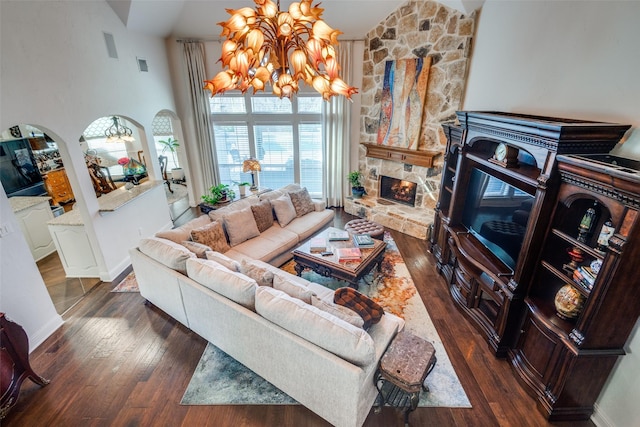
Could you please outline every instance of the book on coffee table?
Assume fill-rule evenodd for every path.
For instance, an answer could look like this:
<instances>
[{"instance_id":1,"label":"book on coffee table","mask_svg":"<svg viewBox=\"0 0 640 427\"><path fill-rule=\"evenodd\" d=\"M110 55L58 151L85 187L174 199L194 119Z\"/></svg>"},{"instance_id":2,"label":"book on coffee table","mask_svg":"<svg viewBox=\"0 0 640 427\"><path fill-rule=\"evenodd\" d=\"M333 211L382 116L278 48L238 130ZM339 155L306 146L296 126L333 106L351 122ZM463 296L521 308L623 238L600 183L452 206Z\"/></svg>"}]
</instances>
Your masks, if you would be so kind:
<instances>
[{"instance_id":1,"label":"book on coffee table","mask_svg":"<svg viewBox=\"0 0 640 427\"><path fill-rule=\"evenodd\" d=\"M355 247L353 248L338 248L337 251L338 259L340 262L356 260L360 260L362 255L360 249Z\"/></svg>"},{"instance_id":2,"label":"book on coffee table","mask_svg":"<svg viewBox=\"0 0 640 427\"><path fill-rule=\"evenodd\" d=\"M353 236L353 240L356 247L363 248L370 248L374 247L374 242L370 235L366 234L357 234Z\"/></svg>"},{"instance_id":3,"label":"book on coffee table","mask_svg":"<svg viewBox=\"0 0 640 427\"><path fill-rule=\"evenodd\" d=\"M327 233L327 237L329 241L334 241L349 240L350 236L348 232L344 230L335 230Z\"/></svg>"},{"instance_id":4,"label":"book on coffee table","mask_svg":"<svg viewBox=\"0 0 640 427\"><path fill-rule=\"evenodd\" d=\"M314 253L317 252L322 252L326 251L327 248L326 243L326 239L322 237L315 237L310 239L310 252Z\"/></svg>"}]
</instances>

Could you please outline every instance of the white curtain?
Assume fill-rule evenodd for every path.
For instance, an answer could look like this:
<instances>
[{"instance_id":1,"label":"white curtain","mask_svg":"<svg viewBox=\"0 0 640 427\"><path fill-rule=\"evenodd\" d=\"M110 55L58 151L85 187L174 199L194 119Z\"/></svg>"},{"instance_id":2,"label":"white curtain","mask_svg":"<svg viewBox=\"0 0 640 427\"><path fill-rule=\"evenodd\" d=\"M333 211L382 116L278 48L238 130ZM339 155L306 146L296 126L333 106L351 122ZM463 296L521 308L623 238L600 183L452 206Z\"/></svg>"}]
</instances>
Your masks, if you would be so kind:
<instances>
[{"instance_id":1,"label":"white curtain","mask_svg":"<svg viewBox=\"0 0 640 427\"><path fill-rule=\"evenodd\" d=\"M346 177L349 171L350 159L350 140L351 106L349 101L343 96L333 96L329 102L323 103L323 128L326 146L325 171L325 194L327 206L343 207L343 198L346 192ZM341 66L341 77L348 85L352 80L352 66L351 61L353 49L353 41L341 41L338 47L338 61Z\"/></svg>"},{"instance_id":2,"label":"white curtain","mask_svg":"<svg viewBox=\"0 0 640 427\"><path fill-rule=\"evenodd\" d=\"M196 136L196 149L198 153L197 157L200 161L201 173L201 178L204 188L207 189L219 182L219 174L214 162L215 156L214 147L210 122L210 109L208 97L203 88L206 77L204 61L205 56L204 43L195 41L184 42L184 56L187 67L194 117Z\"/></svg>"}]
</instances>

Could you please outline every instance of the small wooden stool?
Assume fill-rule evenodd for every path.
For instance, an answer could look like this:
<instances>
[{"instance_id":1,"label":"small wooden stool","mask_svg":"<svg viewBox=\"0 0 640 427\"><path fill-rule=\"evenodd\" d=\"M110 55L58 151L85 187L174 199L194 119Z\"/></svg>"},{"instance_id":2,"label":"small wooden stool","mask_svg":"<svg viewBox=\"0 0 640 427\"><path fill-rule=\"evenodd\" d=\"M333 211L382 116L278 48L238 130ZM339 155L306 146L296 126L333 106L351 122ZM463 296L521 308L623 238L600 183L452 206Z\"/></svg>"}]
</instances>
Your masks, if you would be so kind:
<instances>
[{"instance_id":1,"label":"small wooden stool","mask_svg":"<svg viewBox=\"0 0 640 427\"><path fill-rule=\"evenodd\" d=\"M375 385L379 393L379 407L388 404L392 406L406 408L404 414L405 426L409 426L408 418L410 413L416 409L419 402L420 391L429 389L424 385L424 381L435 365L436 361L435 350L432 344L408 332L400 331L388 347L380 361L380 366L374 378Z\"/></svg>"}]
</instances>

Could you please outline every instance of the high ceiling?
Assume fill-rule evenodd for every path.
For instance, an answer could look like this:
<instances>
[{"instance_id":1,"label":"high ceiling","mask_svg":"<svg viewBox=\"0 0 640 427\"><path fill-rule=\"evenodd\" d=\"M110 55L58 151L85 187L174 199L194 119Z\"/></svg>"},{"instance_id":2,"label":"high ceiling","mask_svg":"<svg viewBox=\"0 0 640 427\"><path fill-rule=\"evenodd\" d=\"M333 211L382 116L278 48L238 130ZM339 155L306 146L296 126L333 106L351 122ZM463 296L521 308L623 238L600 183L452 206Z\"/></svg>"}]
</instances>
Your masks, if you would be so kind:
<instances>
[{"instance_id":1,"label":"high ceiling","mask_svg":"<svg viewBox=\"0 0 640 427\"><path fill-rule=\"evenodd\" d=\"M111 6L129 30L162 37L194 38L207 40L218 38L221 30L217 23L228 19L229 15L224 9L238 9L244 7L254 7L255 3L251 0L106 0ZM365 35L382 21L392 12L407 1L405 0L323 0L321 5L325 10L323 16L328 25L343 32L340 38L345 40L354 39L363 39ZM288 9L290 1L282 0L281 9ZM449 0L449 3L461 3L468 0Z\"/></svg>"}]
</instances>

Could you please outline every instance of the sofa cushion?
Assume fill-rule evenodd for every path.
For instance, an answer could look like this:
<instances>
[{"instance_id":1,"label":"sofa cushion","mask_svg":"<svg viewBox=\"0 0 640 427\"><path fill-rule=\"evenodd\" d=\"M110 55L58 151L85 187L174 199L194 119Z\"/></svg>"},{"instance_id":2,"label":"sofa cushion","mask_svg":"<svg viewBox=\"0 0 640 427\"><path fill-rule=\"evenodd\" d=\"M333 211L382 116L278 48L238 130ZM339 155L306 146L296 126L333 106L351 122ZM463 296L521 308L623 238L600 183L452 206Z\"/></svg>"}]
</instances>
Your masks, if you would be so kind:
<instances>
[{"instance_id":1,"label":"sofa cushion","mask_svg":"<svg viewBox=\"0 0 640 427\"><path fill-rule=\"evenodd\" d=\"M354 311L348 308L320 298L314 295L311 298L311 305L321 310L331 314L359 328L363 328L364 324L364 320Z\"/></svg>"},{"instance_id":2,"label":"sofa cushion","mask_svg":"<svg viewBox=\"0 0 640 427\"><path fill-rule=\"evenodd\" d=\"M313 200L314 208L316 212L321 212L326 209L326 202L323 200Z\"/></svg>"},{"instance_id":3,"label":"sofa cushion","mask_svg":"<svg viewBox=\"0 0 640 427\"><path fill-rule=\"evenodd\" d=\"M334 211L329 209L325 209L320 212L312 212L302 217L293 219L285 228L287 230L296 233L301 241L305 240L318 232L332 222L334 215Z\"/></svg>"},{"instance_id":4,"label":"sofa cushion","mask_svg":"<svg viewBox=\"0 0 640 427\"><path fill-rule=\"evenodd\" d=\"M344 287L336 290L334 294L334 302L339 305L346 307L353 310L361 316L364 321L364 328L366 329L373 324L378 323L384 314L383 308L374 301L365 295L351 288Z\"/></svg>"},{"instance_id":5,"label":"sofa cushion","mask_svg":"<svg viewBox=\"0 0 640 427\"><path fill-rule=\"evenodd\" d=\"M173 241L175 243L181 244L183 241L187 241L191 239L190 231L179 227L173 229L161 231L155 233L155 237L161 238Z\"/></svg>"},{"instance_id":6,"label":"sofa cushion","mask_svg":"<svg viewBox=\"0 0 640 427\"><path fill-rule=\"evenodd\" d=\"M232 271L214 261L193 258L186 262L187 274L189 277L202 285L251 310L255 311L255 293L257 286L256 281L248 277L237 272Z\"/></svg>"},{"instance_id":7,"label":"sofa cushion","mask_svg":"<svg viewBox=\"0 0 640 427\"><path fill-rule=\"evenodd\" d=\"M230 249L221 221L214 221L205 226L191 230L191 240L209 246L212 250L223 253Z\"/></svg>"},{"instance_id":8,"label":"sofa cushion","mask_svg":"<svg viewBox=\"0 0 640 427\"><path fill-rule=\"evenodd\" d=\"M255 195L251 195L246 197L239 200L235 201L224 207L212 210L208 213L209 218L214 221L222 219L223 216L232 212L250 207L250 206L259 202L259 198Z\"/></svg>"},{"instance_id":9,"label":"sofa cushion","mask_svg":"<svg viewBox=\"0 0 640 427\"><path fill-rule=\"evenodd\" d=\"M309 288L303 285L298 282L290 280L279 274L273 276L273 288L284 292L290 296L301 300L308 304L311 304L311 299L314 294Z\"/></svg>"},{"instance_id":10,"label":"sofa cushion","mask_svg":"<svg viewBox=\"0 0 640 427\"><path fill-rule=\"evenodd\" d=\"M227 213L223 216L225 228L228 236L230 245L235 246L247 240L260 235L260 234L250 206L243 209Z\"/></svg>"},{"instance_id":11,"label":"sofa cushion","mask_svg":"<svg viewBox=\"0 0 640 427\"><path fill-rule=\"evenodd\" d=\"M296 217L300 217L315 211L315 207L311 198L306 188L299 189L301 190L292 191L288 193L290 197L292 203L296 212Z\"/></svg>"},{"instance_id":12,"label":"sofa cushion","mask_svg":"<svg viewBox=\"0 0 640 427\"><path fill-rule=\"evenodd\" d=\"M203 244L188 240L180 243L181 245L185 247L192 252L199 258L206 259L206 251L212 251L210 247Z\"/></svg>"},{"instance_id":13,"label":"sofa cushion","mask_svg":"<svg viewBox=\"0 0 640 427\"><path fill-rule=\"evenodd\" d=\"M259 286L273 286L274 274L268 269L260 265L255 262L246 260L242 260L239 272L255 280Z\"/></svg>"},{"instance_id":14,"label":"sofa cushion","mask_svg":"<svg viewBox=\"0 0 640 427\"><path fill-rule=\"evenodd\" d=\"M259 287L256 292L256 312L266 319L300 337L358 366L367 366L375 361L375 349L373 339L362 329L354 326L332 315L314 307L273 288Z\"/></svg>"},{"instance_id":15,"label":"sofa cushion","mask_svg":"<svg viewBox=\"0 0 640 427\"><path fill-rule=\"evenodd\" d=\"M271 204L268 200L264 200L259 203L251 206L251 209L257 226L260 233L262 233L272 227L274 222L273 211Z\"/></svg>"},{"instance_id":16,"label":"sofa cushion","mask_svg":"<svg viewBox=\"0 0 640 427\"><path fill-rule=\"evenodd\" d=\"M283 195L269 202L271 203L277 219L281 227L284 227L292 221L296 216L296 212L294 207L288 194L283 194Z\"/></svg>"},{"instance_id":17,"label":"sofa cushion","mask_svg":"<svg viewBox=\"0 0 640 427\"><path fill-rule=\"evenodd\" d=\"M284 194L282 191L278 190L273 190L264 193L259 196L260 201L269 200L273 200L283 195Z\"/></svg>"},{"instance_id":18,"label":"sofa cushion","mask_svg":"<svg viewBox=\"0 0 640 427\"><path fill-rule=\"evenodd\" d=\"M146 255L166 266L183 274L186 274L186 261L191 258L195 259L196 255L180 244L161 238L152 237L141 239L139 243L139 250Z\"/></svg>"},{"instance_id":19,"label":"sofa cushion","mask_svg":"<svg viewBox=\"0 0 640 427\"><path fill-rule=\"evenodd\" d=\"M215 251L210 250L205 253L207 259L212 260L224 266L232 271L239 272L240 270L240 263L237 261L225 255Z\"/></svg>"}]
</instances>

